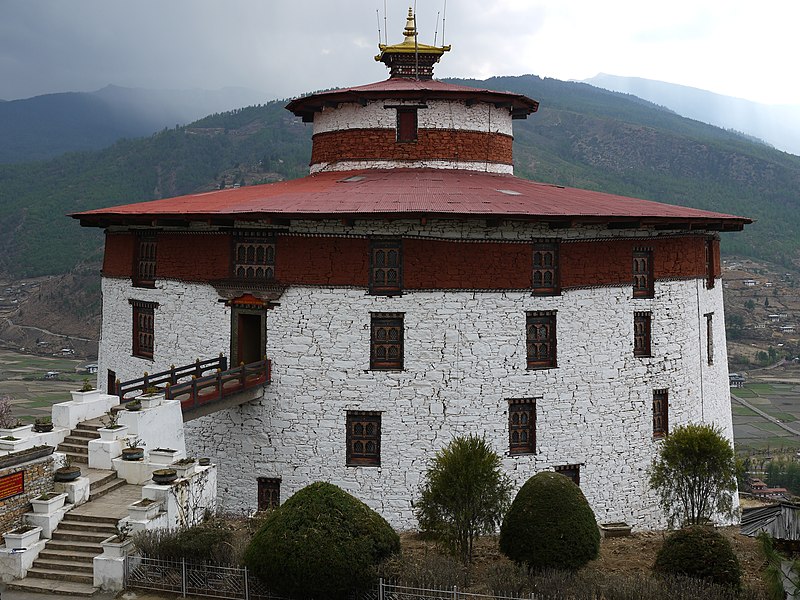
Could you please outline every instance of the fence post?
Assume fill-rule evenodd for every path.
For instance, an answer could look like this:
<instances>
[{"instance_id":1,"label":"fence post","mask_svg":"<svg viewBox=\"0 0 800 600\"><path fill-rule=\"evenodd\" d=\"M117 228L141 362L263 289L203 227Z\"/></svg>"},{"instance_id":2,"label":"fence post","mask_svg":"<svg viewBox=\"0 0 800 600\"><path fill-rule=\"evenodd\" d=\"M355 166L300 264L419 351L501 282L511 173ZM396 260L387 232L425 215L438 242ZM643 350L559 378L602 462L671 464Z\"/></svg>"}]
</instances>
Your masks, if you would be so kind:
<instances>
[{"instance_id":1,"label":"fence post","mask_svg":"<svg viewBox=\"0 0 800 600\"><path fill-rule=\"evenodd\" d=\"M379 578L379 589L378 600L383 600L384 598L384 580L381 576L381 578Z\"/></svg>"},{"instance_id":2,"label":"fence post","mask_svg":"<svg viewBox=\"0 0 800 600\"><path fill-rule=\"evenodd\" d=\"M453 600L458 600L458 586L454 585L453 588Z\"/></svg>"},{"instance_id":3,"label":"fence post","mask_svg":"<svg viewBox=\"0 0 800 600\"><path fill-rule=\"evenodd\" d=\"M183 558L181 559L182 571L182 582L181 597L185 598L187 589L186 574L185 559Z\"/></svg>"},{"instance_id":4,"label":"fence post","mask_svg":"<svg viewBox=\"0 0 800 600\"><path fill-rule=\"evenodd\" d=\"M244 568L244 584L245 596L245 600L249 600L249 584L248 571L246 565Z\"/></svg>"}]
</instances>

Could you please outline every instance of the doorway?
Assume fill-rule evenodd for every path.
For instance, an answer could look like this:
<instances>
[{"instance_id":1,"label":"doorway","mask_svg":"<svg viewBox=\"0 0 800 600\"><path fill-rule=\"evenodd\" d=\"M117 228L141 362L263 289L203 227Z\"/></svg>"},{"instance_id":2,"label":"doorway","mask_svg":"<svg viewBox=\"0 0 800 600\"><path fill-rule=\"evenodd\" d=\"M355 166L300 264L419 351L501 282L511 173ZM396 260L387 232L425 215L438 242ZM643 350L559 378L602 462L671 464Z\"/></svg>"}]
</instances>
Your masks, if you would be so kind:
<instances>
[{"instance_id":1,"label":"doorway","mask_svg":"<svg viewBox=\"0 0 800 600\"><path fill-rule=\"evenodd\" d=\"M265 311L261 309L246 309L233 307L232 312L231 358L230 368L236 367L241 363L247 364L259 361L266 355L266 334Z\"/></svg>"}]
</instances>

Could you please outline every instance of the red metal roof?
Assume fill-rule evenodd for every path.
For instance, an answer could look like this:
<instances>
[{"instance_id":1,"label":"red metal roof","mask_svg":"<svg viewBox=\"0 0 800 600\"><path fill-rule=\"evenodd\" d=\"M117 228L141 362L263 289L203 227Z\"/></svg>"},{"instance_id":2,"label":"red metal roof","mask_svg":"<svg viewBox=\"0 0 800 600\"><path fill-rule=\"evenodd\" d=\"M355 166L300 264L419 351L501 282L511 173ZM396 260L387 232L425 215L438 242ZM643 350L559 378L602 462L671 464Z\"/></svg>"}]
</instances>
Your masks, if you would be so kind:
<instances>
[{"instance_id":1,"label":"red metal roof","mask_svg":"<svg viewBox=\"0 0 800 600\"><path fill-rule=\"evenodd\" d=\"M230 189L99 209L73 214L84 225L103 226L126 223L150 223L161 220L198 221L310 218L386 218L419 217L521 219L563 223L622 222L649 224L671 224L736 230L753 221L747 218L598 192L539 183L511 176L472 171L434 169L389 169L320 173L289 181Z\"/></svg>"},{"instance_id":2,"label":"red metal roof","mask_svg":"<svg viewBox=\"0 0 800 600\"><path fill-rule=\"evenodd\" d=\"M539 102L520 94L482 89L447 83L435 80L422 80L396 77L379 82L353 87L321 92L294 99L285 107L297 116L302 116L304 121L309 122L313 120L313 113L319 111L323 106L335 103L377 99L416 99L425 100L442 98L468 100L472 99L499 104L507 104L515 118L525 118L529 114L538 110Z\"/></svg>"}]
</instances>

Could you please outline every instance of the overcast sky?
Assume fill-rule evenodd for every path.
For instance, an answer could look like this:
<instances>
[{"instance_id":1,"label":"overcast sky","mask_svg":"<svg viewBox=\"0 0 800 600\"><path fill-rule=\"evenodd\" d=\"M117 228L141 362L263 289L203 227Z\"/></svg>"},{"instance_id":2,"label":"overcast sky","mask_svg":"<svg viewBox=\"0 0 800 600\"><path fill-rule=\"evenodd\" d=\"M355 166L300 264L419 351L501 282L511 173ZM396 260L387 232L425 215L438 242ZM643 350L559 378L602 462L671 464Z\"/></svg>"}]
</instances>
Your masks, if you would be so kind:
<instances>
[{"instance_id":1,"label":"overcast sky","mask_svg":"<svg viewBox=\"0 0 800 600\"><path fill-rule=\"evenodd\" d=\"M378 22L384 28L384 1L387 5L389 43L401 42L405 15L414 0L0 0L0 98L8 100L61 91L92 91L108 85L165 89L245 87L263 91L264 99L284 98L323 88L368 83L386 78L387 70L373 60L378 39ZM534 74L562 79L585 79L600 72L662 80L770 104L800 104L800 83L797 77L799 3L797 0L767 0L754 4L743 0L448 0L445 26L439 14L438 41L454 47L436 68L437 77L488 77L494 75ZM438 15L446 0L417 0L419 42L433 44Z\"/></svg>"}]
</instances>

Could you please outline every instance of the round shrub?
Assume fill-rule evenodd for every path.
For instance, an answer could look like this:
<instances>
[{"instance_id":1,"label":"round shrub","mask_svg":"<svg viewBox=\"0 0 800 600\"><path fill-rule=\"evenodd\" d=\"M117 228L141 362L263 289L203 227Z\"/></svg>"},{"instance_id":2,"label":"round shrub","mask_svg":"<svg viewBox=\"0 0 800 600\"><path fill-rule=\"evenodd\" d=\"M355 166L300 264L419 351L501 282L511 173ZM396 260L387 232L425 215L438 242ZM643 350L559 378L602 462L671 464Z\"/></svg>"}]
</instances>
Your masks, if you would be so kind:
<instances>
[{"instance_id":1,"label":"round shrub","mask_svg":"<svg viewBox=\"0 0 800 600\"><path fill-rule=\"evenodd\" d=\"M281 595L305 598L345 598L350 592L374 586L377 564L400 549L399 536L380 515L352 496L330 483L317 482L301 489L267 517L245 552L245 563L267 586L272 592Z\"/></svg>"},{"instance_id":2,"label":"round shrub","mask_svg":"<svg viewBox=\"0 0 800 600\"><path fill-rule=\"evenodd\" d=\"M541 472L530 478L519 491L506 515L501 527L499 544L502 552L515 562L522 563L535 570L550 568L567 569L578 569L598 556L600 535L595 517L580 488L565 476L551 472Z\"/></svg>"},{"instance_id":3,"label":"round shrub","mask_svg":"<svg viewBox=\"0 0 800 600\"><path fill-rule=\"evenodd\" d=\"M674 575L682 575L698 579L709 580L713 583L739 589L741 580L741 567L728 539L711 527L697 525L678 530L668 536L658 554L653 568L656 572Z\"/></svg>"}]
</instances>

